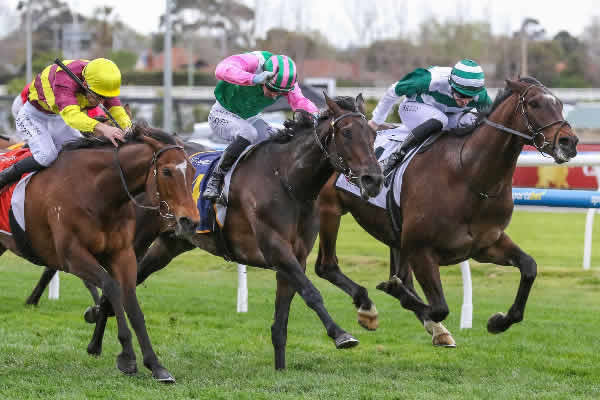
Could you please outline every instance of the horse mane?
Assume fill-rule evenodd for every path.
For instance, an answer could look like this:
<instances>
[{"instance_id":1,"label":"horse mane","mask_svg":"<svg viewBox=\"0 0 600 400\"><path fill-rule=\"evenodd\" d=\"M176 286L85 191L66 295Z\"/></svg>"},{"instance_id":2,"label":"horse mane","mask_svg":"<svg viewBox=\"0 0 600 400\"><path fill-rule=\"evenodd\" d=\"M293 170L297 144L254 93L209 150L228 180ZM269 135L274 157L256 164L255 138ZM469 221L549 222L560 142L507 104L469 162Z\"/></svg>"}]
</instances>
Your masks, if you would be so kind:
<instances>
[{"instance_id":1,"label":"horse mane","mask_svg":"<svg viewBox=\"0 0 600 400\"><path fill-rule=\"evenodd\" d=\"M483 123L483 120L489 116L493 111L509 97L513 94L512 90L506 86L499 90L491 106L484 110L480 111L477 116L475 123L465 127L457 127L449 130L448 133L457 136L465 136L470 134ZM527 76L518 78L518 81L532 84L544 87L542 83L535 78Z\"/></svg>"},{"instance_id":2,"label":"horse mane","mask_svg":"<svg viewBox=\"0 0 600 400\"><path fill-rule=\"evenodd\" d=\"M173 136L159 129L151 127L144 121L134 123L124 136L125 142L119 145L126 145L132 143L143 143L141 137L145 135L153 138L163 143L172 145L177 144ZM104 137L90 136L86 136L79 139L68 142L64 145L61 151L70 151L80 149L100 148L114 146L110 140Z\"/></svg>"},{"instance_id":3,"label":"horse mane","mask_svg":"<svg viewBox=\"0 0 600 400\"><path fill-rule=\"evenodd\" d=\"M280 129L277 136L286 135L290 137L303 130L314 127L314 117L309 113L299 109L294 115L295 118L286 120L283 124L284 128ZM353 112L357 112L359 111L354 98L350 96L335 96L332 100L343 109ZM329 119L331 116L331 112L328 108L320 112L317 117L318 122Z\"/></svg>"}]
</instances>

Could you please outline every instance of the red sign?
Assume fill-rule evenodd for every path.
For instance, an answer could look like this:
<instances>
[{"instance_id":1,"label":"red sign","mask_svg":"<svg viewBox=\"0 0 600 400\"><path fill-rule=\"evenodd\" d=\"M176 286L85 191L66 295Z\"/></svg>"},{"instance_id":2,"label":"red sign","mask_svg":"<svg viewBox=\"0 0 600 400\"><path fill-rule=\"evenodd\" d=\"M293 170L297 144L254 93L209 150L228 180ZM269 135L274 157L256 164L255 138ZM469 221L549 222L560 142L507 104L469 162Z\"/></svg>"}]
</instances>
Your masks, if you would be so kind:
<instances>
[{"instance_id":1,"label":"red sign","mask_svg":"<svg viewBox=\"0 0 600 400\"><path fill-rule=\"evenodd\" d=\"M596 170L600 176L600 167L567 167L568 163L563 165L544 166L536 167L517 167L513 176L513 186L522 187L556 188L563 189L587 189L598 190L598 178ZM582 144L577 146L578 151L600 151L600 144L594 143ZM524 151L535 151L534 147L525 146Z\"/></svg>"}]
</instances>

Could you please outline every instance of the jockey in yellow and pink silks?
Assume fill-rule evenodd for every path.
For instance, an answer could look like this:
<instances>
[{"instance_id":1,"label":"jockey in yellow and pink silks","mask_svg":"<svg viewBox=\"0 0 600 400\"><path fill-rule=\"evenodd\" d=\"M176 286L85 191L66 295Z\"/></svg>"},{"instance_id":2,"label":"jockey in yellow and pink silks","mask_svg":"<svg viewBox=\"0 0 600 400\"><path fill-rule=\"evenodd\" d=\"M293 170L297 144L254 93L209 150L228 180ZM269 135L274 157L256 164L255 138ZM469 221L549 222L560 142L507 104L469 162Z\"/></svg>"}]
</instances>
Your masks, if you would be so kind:
<instances>
[{"instance_id":1,"label":"jockey in yellow and pink silks","mask_svg":"<svg viewBox=\"0 0 600 400\"><path fill-rule=\"evenodd\" d=\"M103 58L91 60L67 60L63 62L93 93L87 93L64 71L57 65L49 65L30 83L27 101L19 111L15 121L18 133L29 145L32 155L19 161L0 173L0 188L19 179L25 173L39 170L50 165L58 156L60 150L66 142L82 137L81 132L88 132L108 138L116 146L118 140L123 141L123 131L110 125L102 123L88 116L87 110L97 107L101 102L109 111L124 130L131 126L131 122L118 97L120 92L121 74L114 62Z\"/></svg>"},{"instance_id":2,"label":"jockey in yellow and pink silks","mask_svg":"<svg viewBox=\"0 0 600 400\"><path fill-rule=\"evenodd\" d=\"M276 102L279 97L285 96L292 110L301 109L314 114L318 113L318 108L308 99L304 97L298 84L296 66L292 59L284 55L275 55L265 50L229 56L216 66L215 76L219 81L214 91L216 100L208 116L208 122L213 132L230 143L226 149L211 176L203 195L206 199L215 199L219 197L224 177L240 154L251 144L260 142L272 136L276 132L258 114L267 107Z\"/></svg>"}]
</instances>

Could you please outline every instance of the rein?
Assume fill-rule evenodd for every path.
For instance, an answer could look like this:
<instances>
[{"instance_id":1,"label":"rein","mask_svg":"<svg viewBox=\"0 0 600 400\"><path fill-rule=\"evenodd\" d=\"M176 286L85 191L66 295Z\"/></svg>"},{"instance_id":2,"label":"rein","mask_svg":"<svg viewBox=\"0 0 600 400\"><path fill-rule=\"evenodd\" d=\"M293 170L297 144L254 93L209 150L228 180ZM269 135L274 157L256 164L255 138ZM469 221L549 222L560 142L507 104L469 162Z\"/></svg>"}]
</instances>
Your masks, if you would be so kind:
<instances>
[{"instance_id":1,"label":"rein","mask_svg":"<svg viewBox=\"0 0 600 400\"><path fill-rule=\"evenodd\" d=\"M534 146L544 157L548 157L543 150L547 145L552 144L552 149L556 148L556 143L558 139L558 132L565 125L570 126L566 120L562 119L548 123L536 129L531 122L525 106L525 98L529 90L533 87L541 87L545 92L545 87L536 84L532 84L525 89L522 94L519 95L519 100L515 108L515 112L518 111L520 105L521 110L521 114L525 120L529 134L512 129L498 123L491 121L487 118L483 118L483 122L496 129L524 138ZM547 141L543 131L547 128L557 124L560 124L554 137L554 141L552 143ZM542 142L539 146L536 139L541 136Z\"/></svg>"},{"instance_id":2,"label":"rein","mask_svg":"<svg viewBox=\"0 0 600 400\"><path fill-rule=\"evenodd\" d=\"M161 216L166 219L174 217L170 212L170 208L167 202L163 200L160 200L160 194L158 191L158 182L157 161L160 156L167 151L173 149L180 150L184 150L182 146L176 145L169 145L160 149L158 152L154 152L151 162L151 166L153 166L153 172L156 184L156 195L159 200L159 206L147 206L137 202L128 189L125 177L118 158L118 151L119 147L115 147L114 154L114 159L118 170L122 185L126 193L136 207L149 210L157 210ZM161 206L164 204L166 206L166 210L163 214Z\"/></svg>"},{"instance_id":3,"label":"rein","mask_svg":"<svg viewBox=\"0 0 600 400\"><path fill-rule=\"evenodd\" d=\"M314 129L314 133L315 139L325 157L329 159L335 171L344 174L348 180L355 183L358 178L347 164L343 157L338 154L337 151L328 152L322 141L319 137L316 129ZM345 118L354 117L359 117L366 121L365 116L359 112L347 112L332 120L330 124L330 129L324 138L327 143L334 138L336 133L335 128L337 123ZM334 145L335 147L335 141L333 141Z\"/></svg>"},{"instance_id":4,"label":"rein","mask_svg":"<svg viewBox=\"0 0 600 400\"><path fill-rule=\"evenodd\" d=\"M533 87L539 87L546 91L545 87L540 85L531 84L519 95L519 99L514 111L517 112L520 106L521 110L521 114L525 120L528 132L527 134L492 121L487 118L483 118L482 122L496 129L525 139L529 142L545 157L550 157L543 149L551 143L552 147L551 150L555 148L558 137L558 133L565 125L570 126L566 120L562 119L548 123L536 129L531 122L525 106L525 98L529 90ZM483 200L490 198L498 197L502 191L502 187L497 194L491 195L483 191L478 191L469 182L469 188ZM552 143L547 141L543 132L545 129L558 124L559 124ZM459 159L461 167L463 169L462 154L466 141L464 141L459 154ZM541 136L542 142L539 146L536 139Z\"/></svg>"}]
</instances>

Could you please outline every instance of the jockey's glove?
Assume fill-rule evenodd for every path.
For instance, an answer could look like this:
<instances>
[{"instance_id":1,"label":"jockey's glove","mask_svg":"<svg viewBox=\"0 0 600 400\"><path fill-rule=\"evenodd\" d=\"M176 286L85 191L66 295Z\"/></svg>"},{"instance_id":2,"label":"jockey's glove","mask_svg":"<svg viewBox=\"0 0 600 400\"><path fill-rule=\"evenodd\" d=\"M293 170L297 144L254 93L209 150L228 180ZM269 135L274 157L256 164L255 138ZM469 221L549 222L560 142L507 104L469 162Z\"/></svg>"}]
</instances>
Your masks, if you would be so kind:
<instances>
[{"instance_id":1,"label":"jockey's glove","mask_svg":"<svg viewBox=\"0 0 600 400\"><path fill-rule=\"evenodd\" d=\"M252 79L253 84L257 85L262 84L263 84L268 80L274 76L274 72L268 71L264 71L254 75Z\"/></svg>"}]
</instances>

